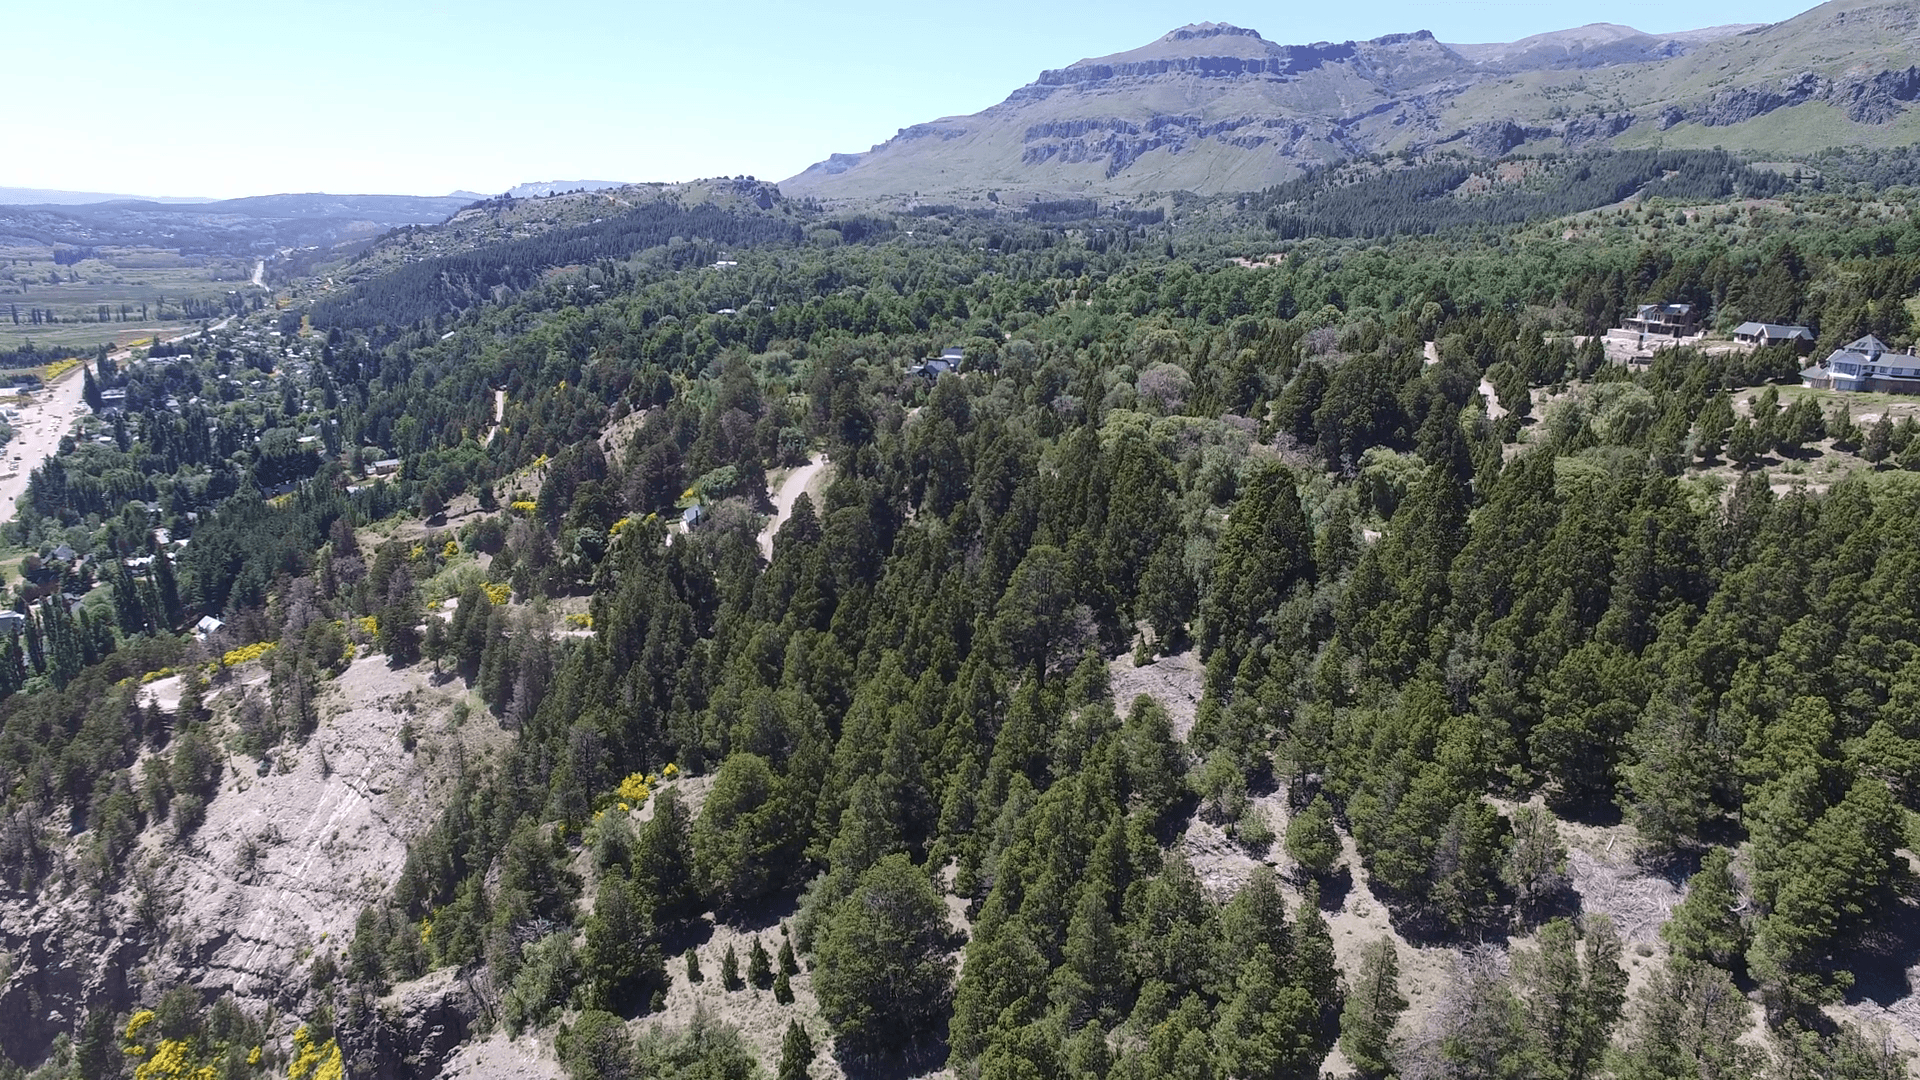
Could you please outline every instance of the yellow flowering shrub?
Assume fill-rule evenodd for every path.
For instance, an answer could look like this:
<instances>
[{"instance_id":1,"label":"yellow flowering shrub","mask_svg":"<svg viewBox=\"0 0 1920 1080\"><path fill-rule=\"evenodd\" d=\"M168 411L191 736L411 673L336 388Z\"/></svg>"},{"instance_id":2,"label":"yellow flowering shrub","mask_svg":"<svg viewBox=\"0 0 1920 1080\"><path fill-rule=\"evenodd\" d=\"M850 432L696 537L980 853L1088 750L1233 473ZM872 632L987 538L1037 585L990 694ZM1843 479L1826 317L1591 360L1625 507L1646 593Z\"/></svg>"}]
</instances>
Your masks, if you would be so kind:
<instances>
[{"instance_id":1,"label":"yellow flowering shrub","mask_svg":"<svg viewBox=\"0 0 1920 1080\"><path fill-rule=\"evenodd\" d=\"M378 634L378 617L371 615L361 617L356 620L361 630L370 637Z\"/></svg>"},{"instance_id":2,"label":"yellow flowering shrub","mask_svg":"<svg viewBox=\"0 0 1920 1080\"><path fill-rule=\"evenodd\" d=\"M644 804L650 796L650 792L645 774L637 772L625 777L614 794L625 803Z\"/></svg>"},{"instance_id":3,"label":"yellow flowering shrub","mask_svg":"<svg viewBox=\"0 0 1920 1080\"><path fill-rule=\"evenodd\" d=\"M227 667L234 667L260 658L273 650L277 643L273 642L258 642L227 651L222 658L222 664Z\"/></svg>"},{"instance_id":4,"label":"yellow flowering shrub","mask_svg":"<svg viewBox=\"0 0 1920 1080\"><path fill-rule=\"evenodd\" d=\"M409 551L409 560L418 561L425 558L426 554L426 549L424 543L419 543L412 546Z\"/></svg>"},{"instance_id":5,"label":"yellow flowering shrub","mask_svg":"<svg viewBox=\"0 0 1920 1080\"><path fill-rule=\"evenodd\" d=\"M82 361L77 358L65 358L46 365L43 372L43 380L51 382L80 365Z\"/></svg>"},{"instance_id":6,"label":"yellow flowering shrub","mask_svg":"<svg viewBox=\"0 0 1920 1080\"><path fill-rule=\"evenodd\" d=\"M142 686L155 681L169 677L176 673L173 667L165 667L160 669L143 674L139 681Z\"/></svg>"},{"instance_id":7,"label":"yellow flowering shrub","mask_svg":"<svg viewBox=\"0 0 1920 1080\"><path fill-rule=\"evenodd\" d=\"M508 583L484 584L483 589L491 604L497 606L506 604L511 597L511 585Z\"/></svg>"},{"instance_id":8,"label":"yellow flowering shrub","mask_svg":"<svg viewBox=\"0 0 1920 1080\"><path fill-rule=\"evenodd\" d=\"M307 1027L303 1026L294 1032L295 1054L287 1073L288 1080L344 1080L343 1056L336 1040L329 1039L322 1043L315 1043Z\"/></svg>"},{"instance_id":9,"label":"yellow flowering shrub","mask_svg":"<svg viewBox=\"0 0 1920 1080\"><path fill-rule=\"evenodd\" d=\"M123 1035L127 1053L131 1056L145 1056L146 1048L140 1044L140 1033L155 1020L155 1013L151 1010L139 1010L130 1017Z\"/></svg>"},{"instance_id":10,"label":"yellow flowering shrub","mask_svg":"<svg viewBox=\"0 0 1920 1080\"><path fill-rule=\"evenodd\" d=\"M532 516L538 506L534 501L524 500L514 500L509 504L511 510L524 516Z\"/></svg>"},{"instance_id":11,"label":"yellow flowering shrub","mask_svg":"<svg viewBox=\"0 0 1920 1080\"><path fill-rule=\"evenodd\" d=\"M663 778L667 779L671 779L679 775L680 771L675 763L669 763L664 766L662 773Z\"/></svg>"},{"instance_id":12,"label":"yellow flowering shrub","mask_svg":"<svg viewBox=\"0 0 1920 1080\"><path fill-rule=\"evenodd\" d=\"M591 629L593 625L592 615L588 613L576 613L565 616L566 625L571 628L578 629Z\"/></svg>"},{"instance_id":13,"label":"yellow flowering shrub","mask_svg":"<svg viewBox=\"0 0 1920 1080\"><path fill-rule=\"evenodd\" d=\"M255 1046L250 1051L246 1059L249 1066L259 1066L262 1057L263 1048L259 1046Z\"/></svg>"},{"instance_id":14,"label":"yellow flowering shrub","mask_svg":"<svg viewBox=\"0 0 1920 1080\"><path fill-rule=\"evenodd\" d=\"M134 1080L214 1080L215 1070L211 1064L201 1064L193 1057L193 1044L187 1040L170 1039L161 1041L150 1056L134 1069Z\"/></svg>"},{"instance_id":15,"label":"yellow flowering shrub","mask_svg":"<svg viewBox=\"0 0 1920 1080\"><path fill-rule=\"evenodd\" d=\"M455 540L450 539L445 542L441 553L443 557L451 558L457 555L459 551L458 545Z\"/></svg>"}]
</instances>

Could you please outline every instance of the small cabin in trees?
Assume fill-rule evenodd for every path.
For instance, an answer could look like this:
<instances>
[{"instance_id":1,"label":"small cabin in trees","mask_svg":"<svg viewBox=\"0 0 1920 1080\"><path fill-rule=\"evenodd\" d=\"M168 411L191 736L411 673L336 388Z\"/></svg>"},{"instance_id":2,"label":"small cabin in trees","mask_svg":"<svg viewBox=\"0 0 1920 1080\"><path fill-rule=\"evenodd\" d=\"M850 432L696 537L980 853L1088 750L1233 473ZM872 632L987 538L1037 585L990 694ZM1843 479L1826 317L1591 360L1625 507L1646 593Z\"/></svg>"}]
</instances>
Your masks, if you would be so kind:
<instances>
[{"instance_id":1,"label":"small cabin in trees","mask_svg":"<svg viewBox=\"0 0 1920 1080\"><path fill-rule=\"evenodd\" d=\"M1700 332L1699 315L1696 305L1684 303L1640 304L1632 316L1623 320L1622 325L1624 329L1638 333L1655 336L1678 337L1694 336Z\"/></svg>"},{"instance_id":2,"label":"small cabin in trees","mask_svg":"<svg viewBox=\"0 0 1920 1080\"><path fill-rule=\"evenodd\" d=\"M1812 333L1806 326L1777 324L1750 321L1741 324L1735 328L1732 335L1735 342L1761 347L1785 344L1790 344L1803 354L1811 349L1815 339Z\"/></svg>"},{"instance_id":3,"label":"small cabin in trees","mask_svg":"<svg viewBox=\"0 0 1920 1080\"><path fill-rule=\"evenodd\" d=\"M1875 336L1867 335L1831 353L1820 365L1803 370L1800 374L1804 381L1817 388L1849 392L1866 392L1920 394L1920 356L1893 352Z\"/></svg>"}]
</instances>

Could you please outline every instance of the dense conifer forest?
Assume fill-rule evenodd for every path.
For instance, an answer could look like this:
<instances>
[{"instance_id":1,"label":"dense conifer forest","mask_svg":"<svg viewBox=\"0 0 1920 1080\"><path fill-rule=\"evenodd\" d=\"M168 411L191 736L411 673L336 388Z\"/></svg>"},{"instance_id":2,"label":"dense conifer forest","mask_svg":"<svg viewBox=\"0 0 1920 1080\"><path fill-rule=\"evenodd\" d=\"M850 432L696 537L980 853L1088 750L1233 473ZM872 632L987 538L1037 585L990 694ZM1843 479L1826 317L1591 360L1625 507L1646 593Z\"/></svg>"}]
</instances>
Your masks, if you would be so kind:
<instances>
[{"instance_id":1,"label":"dense conifer forest","mask_svg":"<svg viewBox=\"0 0 1920 1080\"><path fill-rule=\"evenodd\" d=\"M1305 1077L1904 1077L1900 1045L1857 1010L1917 960L1912 825L1920 791L1920 424L1801 391L1791 350L1671 349L1633 366L1609 360L1598 338L1637 302L1694 302L1722 332L1747 319L1809 324L1825 350L1864 334L1912 344L1920 255L1912 191L1831 167L1817 186L1722 155L1640 153L1545 164L1555 186L1501 210L1458 194L1453 163L1248 197L1003 213L830 214L814 206L644 207L619 220L405 266L277 315L278 338L198 341L88 374L125 407L36 473L7 541L29 552L12 584L21 629L0 642L0 873L9 903L77 904L97 921L140 920L151 859L183 858L223 782L297 752L330 719L328 686L363 656L471 691L474 723L502 729L498 753L473 759L344 939L319 942L266 1008L180 983L93 1004L19 1077L411 1077L393 1003L436 971L478 987L471 1037L543 1035L577 1080L654 1076ZM1615 918L1576 887L1569 847L1603 834L1631 872L1682 897L1646 926ZM782 1017L778 1057L755 1052L724 1012L660 1024L670 990L713 981ZM1191 663L1197 703L1119 690L1130 671ZM772 518L778 479L813 462L827 479ZM1391 931L1352 941L1330 921L1376 902ZM1403 969L1416 960L1445 974L1419 1005ZM741 944L703 970L698 946L737 928ZM173 709L140 693L154 677L182 680ZM169 936L160 918L126 938L157 954ZM915 367L958 346L958 372Z\"/></svg>"}]
</instances>

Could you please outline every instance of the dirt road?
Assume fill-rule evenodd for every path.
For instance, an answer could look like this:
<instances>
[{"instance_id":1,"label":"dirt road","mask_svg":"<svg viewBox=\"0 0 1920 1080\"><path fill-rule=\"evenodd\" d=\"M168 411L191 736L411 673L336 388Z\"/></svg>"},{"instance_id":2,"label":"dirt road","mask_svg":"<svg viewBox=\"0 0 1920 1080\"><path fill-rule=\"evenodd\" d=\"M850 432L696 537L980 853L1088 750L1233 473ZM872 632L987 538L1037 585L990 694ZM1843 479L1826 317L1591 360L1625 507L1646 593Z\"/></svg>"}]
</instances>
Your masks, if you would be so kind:
<instances>
[{"instance_id":1,"label":"dirt road","mask_svg":"<svg viewBox=\"0 0 1920 1080\"><path fill-rule=\"evenodd\" d=\"M774 497L774 514L769 520L759 537L759 545L765 558L771 559L774 536L790 515L799 495L808 490L828 463L825 453L816 452L807 464L797 468L784 479Z\"/></svg>"}]
</instances>

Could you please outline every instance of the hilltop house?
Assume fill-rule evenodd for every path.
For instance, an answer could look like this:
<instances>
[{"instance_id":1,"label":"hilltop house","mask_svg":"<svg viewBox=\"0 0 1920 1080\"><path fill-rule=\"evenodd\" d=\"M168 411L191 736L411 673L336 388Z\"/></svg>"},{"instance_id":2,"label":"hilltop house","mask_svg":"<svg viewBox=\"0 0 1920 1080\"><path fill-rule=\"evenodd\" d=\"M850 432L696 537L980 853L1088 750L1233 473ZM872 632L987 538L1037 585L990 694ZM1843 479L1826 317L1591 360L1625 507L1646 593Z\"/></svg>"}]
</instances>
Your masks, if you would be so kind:
<instances>
[{"instance_id":1,"label":"hilltop house","mask_svg":"<svg viewBox=\"0 0 1920 1080\"><path fill-rule=\"evenodd\" d=\"M1699 316L1694 304L1643 304L1638 306L1634 315L1622 321L1623 329L1652 336L1681 337L1693 336L1700 332Z\"/></svg>"},{"instance_id":2,"label":"hilltop house","mask_svg":"<svg viewBox=\"0 0 1920 1080\"><path fill-rule=\"evenodd\" d=\"M1735 342L1761 347L1784 344L1790 344L1803 353L1811 349L1814 342L1813 333L1805 326L1750 322L1740 324L1735 328L1732 335Z\"/></svg>"},{"instance_id":3,"label":"hilltop house","mask_svg":"<svg viewBox=\"0 0 1920 1080\"><path fill-rule=\"evenodd\" d=\"M1872 335L1867 335L1831 353L1820 365L1803 370L1799 375L1812 387L1839 391L1920 394L1920 356L1891 352L1885 344Z\"/></svg>"}]
</instances>

